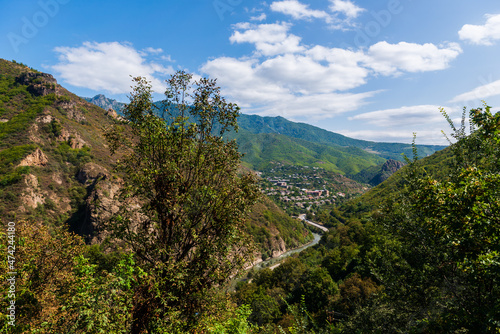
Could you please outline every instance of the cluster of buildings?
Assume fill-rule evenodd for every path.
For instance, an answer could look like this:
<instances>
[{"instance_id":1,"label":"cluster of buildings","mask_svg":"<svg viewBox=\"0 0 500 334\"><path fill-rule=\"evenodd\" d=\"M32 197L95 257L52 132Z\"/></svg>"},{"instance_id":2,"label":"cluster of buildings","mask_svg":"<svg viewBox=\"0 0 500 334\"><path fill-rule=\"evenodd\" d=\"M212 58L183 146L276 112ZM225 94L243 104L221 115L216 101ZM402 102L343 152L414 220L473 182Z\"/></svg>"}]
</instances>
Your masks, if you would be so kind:
<instances>
[{"instance_id":1,"label":"cluster of buildings","mask_svg":"<svg viewBox=\"0 0 500 334\"><path fill-rule=\"evenodd\" d=\"M336 194L331 194L329 190L324 189L316 190L311 190L291 185L289 179L273 178L266 178L273 186L263 189L263 191L267 196L279 196L278 199L284 203L292 204L300 208L309 208L313 205L321 206L327 204L333 204L338 197L345 197L345 193L339 192Z\"/></svg>"}]
</instances>

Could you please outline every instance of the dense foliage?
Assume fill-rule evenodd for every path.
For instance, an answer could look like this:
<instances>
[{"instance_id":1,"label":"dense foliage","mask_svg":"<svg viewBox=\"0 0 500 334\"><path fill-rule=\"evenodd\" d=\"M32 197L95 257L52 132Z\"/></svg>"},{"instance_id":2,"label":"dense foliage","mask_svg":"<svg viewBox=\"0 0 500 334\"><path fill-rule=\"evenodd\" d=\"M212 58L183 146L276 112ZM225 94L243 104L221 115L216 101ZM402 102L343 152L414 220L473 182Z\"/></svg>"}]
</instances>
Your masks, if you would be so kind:
<instances>
[{"instance_id":1,"label":"dense foliage","mask_svg":"<svg viewBox=\"0 0 500 334\"><path fill-rule=\"evenodd\" d=\"M358 316L366 328L390 328L394 331L425 330L435 332L498 332L500 325L499 253L500 249L500 233L499 152L500 114L492 115L488 106L483 109L470 110L471 134L466 136L465 119L458 129L450 122L454 131L453 136L457 141L452 147L454 154L449 175L445 178L436 179L428 175L414 159L407 170L405 188L396 200L387 204L377 220L394 237L386 247L373 256L375 277L386 287L386 294L375 307L361 311ZM379 308L391 308L395 316L389 321L382 319Z\"/></svg>"},{"instance_id":2,"label":"dense foliage","mask_svg":"<svg viewBox=\"0 0 500 334\"><path fill-rule=\"evenodd\" d=\"M314 218L334 227L322 239L319 245L303 252L296 258L289 259L274 271L266 270L256 274L251 283L241 284L235 296L238 303L251 305L253 311L248 320L263 327L262 332L274 332L278 331L328 333L339 331L350 333L497 333L500 329L500 267L500 229L499 154L500 114L492 115L489 107L470 111L471 133L467 135L465 118L459 128L450 123L456 143L451 146L451 159L447 153L441 163L447 167L436 170L415 157L399 176L399 191L385 197L380 208L362 203L364 197L335 209L322 211Z\"/></svg>"}]
</instances>

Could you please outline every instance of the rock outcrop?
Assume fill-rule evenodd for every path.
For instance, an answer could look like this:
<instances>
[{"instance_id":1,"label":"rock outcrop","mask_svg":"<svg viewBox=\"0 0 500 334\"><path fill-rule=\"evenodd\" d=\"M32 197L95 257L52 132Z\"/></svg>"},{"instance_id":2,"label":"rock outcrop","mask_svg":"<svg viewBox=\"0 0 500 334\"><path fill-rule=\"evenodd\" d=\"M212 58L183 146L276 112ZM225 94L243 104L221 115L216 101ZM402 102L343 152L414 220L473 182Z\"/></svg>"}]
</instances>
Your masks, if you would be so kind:
<instances>
[{"instance_id":1,"label":"rock outcrop","mask_svg":"<svg viewBox=\"0 0 500 334\"><path fill-rule=\"evenodd\" d=\"M28 86L28 91L35 96L44 96L53 93L57 93L57 82L55 78L51 75L46 73L26 72L16 78L16 82L20 84Z\"/></svg>"},{"instance_id":2,"label":"rock outcrop","mask_svg":"<svg viewBox=\"0 0 500 334\"><path fill-rule=\"evenodd\" d=\"M21 211L24 211L25 207L34 208L45 203L45 197L41 192L39 188L38 180L36 176L31 174L29 174L24 177L24 182L26 186L24 190L21 195L21 202L23 206Z\"/></svg>"},{"instance_id":3,"label":"rock outcrop","mask_svg":"<svg viewBox=\"0 0 500 334\"><path fill-rule=\"evenodd\" d=\"M271 257L274 258L278 257L283 254L287 251L286 245L284 241L281 237L277 237L272 243L272 253Z\"/></svg>"},{"instance_id":4,"label":"rock outcrop","mask_svg":"<svg viewBox=\"0 0 500 334\"><path fill-rule=\"evenodd\" d=\"M107 108L106 115L115 119L118 119L120 117L116 111L111 108L109 108L108 110Z\"/></svg>"},{"instance_id":5,"label":"rock outcrop","mask_svg":"<svg viewBox=\"0 0 500 334\"><path fill-rule=\"evenodd\" d=\"M86 100L86 101L98 106L106 110L112 109L115 111L121 111L126 103L119 102L113 99L108 98L102 94L99 94L91 98L82 98Z\"/></svg>"},{"instance_id":6,"label":"rock outcrop","mask_svg":"<svg viewBox=\"0 0 500 334\"><path fill-rule=\"evenodd\" d=\"M109 179L110 175L107 169L95 163L90 162L84 165L79 171L77 175L77 180L86 186L93 184L101 179Z\"/></svg>"},{"instance_id":7,"label":"rock outcrop","mask_svg":"<svg viewBox=\"0 0 500 334\"><path fill-rule=\"evenodd\" d=\"M403 162L395 160L389 159L382 166L381 171L374 176L370 182L370 184L375 185L377 185L388 179L389 177L400 169L405 165Z\"/></svg>"},{"instance_id":8,"label":"rock outcrop","mask_svg":"<svg viewBox=\"0 0 500 334\"><path fill-rule=\"evenodd\" d=\"M40 148L37 148L34 152L25 157L20 163L19 166L44 166L48 163L48 159L46 155L42 152Z\"/></svg>"},{"instance_id":9,"label":"rock outcrop","mask_svg":"<svg viewBox=\"0 0 500 334\"><path fill-rule=\"evenodd\" d=\"M121 179L113 179L107 169L95 163L86 163L80 170L77 175L77 180L87 188L88 195L85 201L85 219L78 228L80 233L87 236L90 243L99 243L106 237L106 233L103 229L103 223L107 221L114 214L119 210L118 194L122 185Z\"/></svg>"},{"instance_id":10,"label":"rock outcrop","mask_svg":"<svg viewBox=\"0 0 500 334\"><path fill-rule=\"evenodd\" d=\"M75 133L71 133L67 130L62 128L60 135L56 138L60 141L66 141L70 145L72 149L79 149L83 148L86 144L86 143L81 137L78 133L74 132Z\"/></svg>"}]
</instances>

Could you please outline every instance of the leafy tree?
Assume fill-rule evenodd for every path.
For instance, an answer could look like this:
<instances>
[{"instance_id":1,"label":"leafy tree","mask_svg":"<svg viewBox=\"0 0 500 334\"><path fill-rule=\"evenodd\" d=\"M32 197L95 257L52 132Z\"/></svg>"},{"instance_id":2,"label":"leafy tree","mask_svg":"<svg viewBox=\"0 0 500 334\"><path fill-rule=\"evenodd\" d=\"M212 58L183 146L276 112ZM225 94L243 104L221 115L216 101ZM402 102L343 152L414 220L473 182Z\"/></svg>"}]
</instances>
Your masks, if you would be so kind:
<instances>
[{"instance_id":1,"label":"leafy tree","mask_svg":"<svg viewBox=\"0 0 500 334\"><path fill-rule=\"evenodd\" d=\"M130 333L133 288L144 273L135 265L131 254L115 254L116 264L106 266L108 270L100 270L98 265L92 263L85 256L85 246L81 237L65 231L61 228L57 227L51 229L39 222L18 221L15 227L16 250L15 254L16 286L15 300L16 309L15 327L8 324L10 319L5 313L11 299L6 292L9 287L6 280L8 276L7 258L2 255L0 264L2 269L1 299L0 326L2 333ZM7 224L0 224L2 237ZM0 245L3 254L8 254L4 245Z\"/></svg>"},{"instance_id":2,"label":"leafy tree","mask_svg":"<svg viewBox=\"0 0 500 334\"><path fill-rule=\"evenodd\" d=\"M235 314L230 318L223 322L220 321L208 328L208 334L243 334L252 333L252 331L255 327L248 323L247 319L250 315L251 311L248 305L243 305L237 309L236 308Z\"/></svg>"},{"instance_id":3,"label":"leafy tree","mask_svg":"<svg viewBox=\"0 0 500 334\"><path fill-rule=\"evenodd\" d=\"M443 111L454 131L452 135L457 141L452 146L454 157L448 178L440 181L426 174L415 158L407 168L405 189L400 197L386 205L378 220L393 237L371 251L372 270L385 287L386 297L374 304L374 307L358 314L357 325L370 326L379 326L387 332L398 331L454 332L463 331L474 333L498 332L500 328L500 170L498 161L500 124L500 114L492 115L488 106L483 109L470 110L471 133L467 136L465 116L459 129L454 126L447 114ZM382 319L372 316L378 313L388 320L377 324ZM394 316L387 316L391 308Z\"/></svg>"},{"instance_id":4,"label":"leafy tree","mask_svg":"<svg viewBox=\"0 0 500 334\"><path fill-rule=\"evenodd\" d=\"M216 81L204 78L192 83L192 75L179 71L169 80L165 103L161 111L152 103L151 86L144 78L135 78L136 85L124 112L131 130L126 133L117 128L107 134L112 152L124 148L123 158L118 166L125 174L120 211L111 220L110 227L116 237L124 242L137 256L139 265L149 274L136 294L133 319L133 331L154 330L167 326L185 329L194 327L202 319L215 287L221 286L241 268L247 260L245 256L251 248L242 230L246 214L257 199L259 194L255 179L251 174L239 175L238 170L241 156L234 141L226 141L223 136L229 131L237 128L238 107L222 98Z\"/></svg>"},{"instance_id":5,"label":"leafy tree","mask_svg":"<svg viewBox=\"0 0 500 334\"><path fill-rule=\"evenodd\" d=\"M297 290L296 294L304 297L306 307L309 312L315 313L321 311L325 312L334 296L338 295L338 285L334 282L326 269L322 267L318 267L316 268L308 269L304 274L299 287Z\"/></svg>"}]
</instances>

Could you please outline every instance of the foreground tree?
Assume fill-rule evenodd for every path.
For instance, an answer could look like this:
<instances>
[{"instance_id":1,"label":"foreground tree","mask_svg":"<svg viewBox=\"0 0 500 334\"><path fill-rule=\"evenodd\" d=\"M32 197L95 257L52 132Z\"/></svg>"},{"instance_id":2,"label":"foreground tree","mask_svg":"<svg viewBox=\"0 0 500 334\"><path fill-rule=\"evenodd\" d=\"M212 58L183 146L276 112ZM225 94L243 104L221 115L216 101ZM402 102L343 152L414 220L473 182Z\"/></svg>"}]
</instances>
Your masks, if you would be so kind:
<instances>
[{"instance_id":1,"label":"foreground tree","mask_svg":"<svg viewBox=\"0 0 500 334\"><path fill-rule=\"evenodd\" d=\"M447 114L443 112L455 132L451 135L457 140L451 147L453 154L447 178L438 180L427 174L415 158L406 169L405 189L401 196L387 205L377 220L392 237L385 240L380 248L372 252L372 271L385 287L385 297L375 301L372 308L362 310L354 321L354 328L376 329L388 332L443 332L497 333L500 329L500 167L498 159L500 147L500 114L492 115L488 106L483 109L473 109L470 113L471 134L467 135L465 117L459 129L454 126Z\"/></svg>"},{"instance_id":2,"label":"foreground tree","mask_svg":"<svg viewBox=\"0 0 500 334\"><path fill-rule=\"evenodd\" d=\"M119 165L125 176L120 210L109 223L115 236L126 243L136 254L140 265L147 273L148 277L136 292L133 320L133 332L156 331L160 328L180 329L184 330L193 328L205 314L209 313L211 303L207 302L215 293L214 287L221 286L245 264L250 247L242 229L247 212L257 199L259 194L254 177L250 174L242 175L238 173L241 156L234 141L224 141L224 134L237 128L238 107L222 98L215 80L203 79L192 83L192 75L179 71L169 81L163 106L153 105L150 84L143 78L135 78L136 85L125 110L126 117L132 130L129 134L118 128L108 133L112 153L122 147L124 156Z\"/></svg>"}]
</instances>

